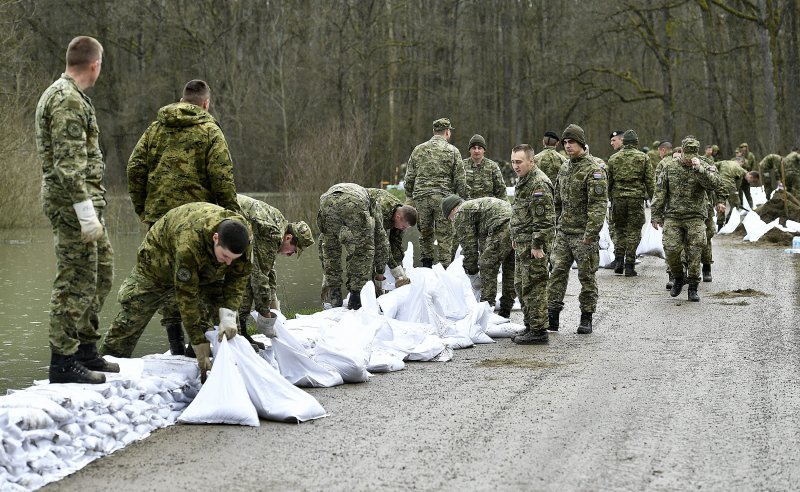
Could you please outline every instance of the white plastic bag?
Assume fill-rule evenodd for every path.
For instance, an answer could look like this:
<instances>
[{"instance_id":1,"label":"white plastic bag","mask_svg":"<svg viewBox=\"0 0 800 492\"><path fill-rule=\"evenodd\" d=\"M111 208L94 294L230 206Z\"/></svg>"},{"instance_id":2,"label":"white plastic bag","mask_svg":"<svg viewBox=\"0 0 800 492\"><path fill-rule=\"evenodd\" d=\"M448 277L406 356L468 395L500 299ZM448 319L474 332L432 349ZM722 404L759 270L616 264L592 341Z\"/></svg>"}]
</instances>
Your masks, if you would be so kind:
<instances>
[{"instance_id":1,"label":"white plastic bag","mask_svg":"<svg viewBox=\"0 0 800 492\"><path fill-rule=\"evenodd\" d=\"M742 219L738 209L735 206L731 211L728 221L717 233L723 235L732 233L740 224Z\"/></svg>"},{"instance_id":2,"label":"white plastic bag","mask_svg":"<svg viewBox=\"0 0 800 492\"><path fill-rule=\"evenodd\" d=\"M645 224L645 230L636 251L636 255L655 256L664 259L666 258L665 252L663 246L663 226L656 230L651 224Z\"/></svg>"},{"instance_id":3,"label":"white plastic bag","mask_svg":"<svg viewBox=\"0 0 800 492\"><path fill-rule=\"evenodd\" d=\"M304 348L289 332L284 326L284 318L281 314L275 324L277 337L272 340L273 351L280 370L281 375L294 385L304 387L330 387L343 384L343 378L336 372L328 369L315 362Z\"/></svg>"},{"instance_id":4,"label":"white plastic bag","mask_svg":"<svg viewBox=\"0 0 800 492\"><path fill-rule=\"evenodd\" d=\"M748 234L742 240L747 241L754 242L758 241L761 237L778 224L778 219L777 218L767 225L755 211L751 211L745 217L742 222Z\"/></svg>"}]
</instances>

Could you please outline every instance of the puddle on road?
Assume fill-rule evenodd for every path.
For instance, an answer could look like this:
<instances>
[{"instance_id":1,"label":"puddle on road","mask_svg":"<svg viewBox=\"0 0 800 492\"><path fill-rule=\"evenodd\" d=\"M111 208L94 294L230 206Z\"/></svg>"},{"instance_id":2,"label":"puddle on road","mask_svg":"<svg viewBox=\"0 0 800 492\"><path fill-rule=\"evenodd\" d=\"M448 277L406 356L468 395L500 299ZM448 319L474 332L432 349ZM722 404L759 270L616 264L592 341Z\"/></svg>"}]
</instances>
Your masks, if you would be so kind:
<instances>
[{"instance_id":1,"label":"puddle on road","mask_svg":"<svg viewBox=\"0 0 800 492\"><path fill-rule=\"evenodd\" d=\"M732 291L723 291L712 294L711 296L717 298L723 298L752 297L765 297L769 295L765 293L754 289L746 288L748 289L736 289Z\"/></svg>"},{"instance_id":2,"label":"puddle on road","mask_svg":"<svg viewBox=\"0 0 800 492\"><path fill-rule=\"evenodd\" d=\"M493 367L491 368L504 367L532 368L547 368L556 367L560 364L556 364L547 362L528 359L510 358L504 358L502 359L486 359L474 365L477 367Z\"/></svg>"}]
</instances>

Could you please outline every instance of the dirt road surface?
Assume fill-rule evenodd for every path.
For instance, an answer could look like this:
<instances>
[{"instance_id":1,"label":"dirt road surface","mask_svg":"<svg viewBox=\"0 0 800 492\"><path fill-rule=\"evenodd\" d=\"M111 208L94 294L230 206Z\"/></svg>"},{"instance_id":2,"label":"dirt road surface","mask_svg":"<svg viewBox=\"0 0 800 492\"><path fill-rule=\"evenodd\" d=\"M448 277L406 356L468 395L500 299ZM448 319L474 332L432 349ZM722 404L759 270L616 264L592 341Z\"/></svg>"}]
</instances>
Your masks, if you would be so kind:
<instances>
[{"instance_id":1,"label":"dirt road surface","mask_svg":"<svg viewBox=\"0 0 800 492\"><path fill-rule=\"evenodd\" d=\"M593 335L577 335L579 284L573 270L559 333L551 334L548 346L516 346L509 339L456 352L449 363L413 363L403 372L375 375L368 383L310 391L330 413L326 419L295 425L262 421L261 427L176 425L158 432L43 489L56 491L235 490L317 491L430 490L460 491L519 490L797 490L800 485L800 361L797 258L774 246L742 244L741 236L715 239L714 281L701 285L701 303L686 302L686 290L675 300L667 294L663 260L646 257L636 278L616 277L611 270L599 270L600 296ZM738 297L736 289L755 289Z\"/></svg>"}]
</instances>

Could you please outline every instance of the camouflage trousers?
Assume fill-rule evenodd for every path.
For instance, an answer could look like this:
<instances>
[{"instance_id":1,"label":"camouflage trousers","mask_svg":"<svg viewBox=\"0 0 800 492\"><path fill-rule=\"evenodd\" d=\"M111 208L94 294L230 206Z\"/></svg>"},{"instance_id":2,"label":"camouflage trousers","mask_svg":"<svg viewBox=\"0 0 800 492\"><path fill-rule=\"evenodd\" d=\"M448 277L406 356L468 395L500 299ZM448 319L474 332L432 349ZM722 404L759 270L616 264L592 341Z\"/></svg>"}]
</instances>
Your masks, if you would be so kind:
<instances>
[{"instance_id":1,"label":"camouflage trousers","mask_svg":"<svg viewBox=\"0 0 800 492\"><path fill-rule=\"evenodd\" d=\"M613 204L611 212L611 217L613 217L613 226L615 233L615 237L611 239L614 243L614 256L619 259L624 259L626 264L634 265L636 257L636 250L641 240L641 235L642 227L645 222L645 215L644 202L642 199L626 198L618 198L613 200Z\"/></svg>"},{"instance_id":2,"label":"camouflage trousers","mask_svg":"<svg viewBox=\"0 0 800 492\"><path fill-rule=\"evenodd\" d=\"M705 226L706 242L702 250L701 257L701 263L704 265L711 265L713 261L712 239L716 234L716 223L714 219L714 208L712 207L709 212L708 217L704 220Z\"/></svg>"},{"instance_id":3,"label":"camouflage trousers","mask_svg":"<svg viewBox=\"0 0 800 492\"><path fill-rule=\"evenodd\" d=\"M240 320L247 317L253 309L260 313L267 313L270 309L270 303L277 300L277 292L270 286L275 286L277 278L274 268L270 269L269 273L265 275L254 265L243 296L242 303L239 308L238 312Z\"/></svg>"},{"instance_id":4,"label":"camouflage trousers","mask_svg":"<svg viewBox=\"0 0 800 492\"><path fill-rule=\"evenodd\" d=\"M522 308L524 324L532 329L544 329L547 324L547 289L549 274L548 262L549 255L545 253L545 257L538 259L531 257L529 245L517 245L515 256L514 286Z\"/></svg>"},{"instance_id":5,"label":"camouflage trousers","mask_svg":"<svg viewBox=\"0 0 800 492\"><path fill-rule=\"evenodd\" d=\"M325 280L323 287L339 288L343 285L342 250L344 248L346 255L347 278L346 287L348 291L360 291L364 285L372 280L374 275L375 239L374 227L382 224L376 220L374 211L365 210L365 204L355 197L351 198L344 194L326 194L321 197L317 223L321 233L319 239L319 253Z\"/></svg>"},{"instance_id":6,"label":"camouflage trousers","mask_svg":"<svg viewBox=\"0 0 800 492\"><path fill-rule=\"evenodd\" d=\"M44 210L50 222L54 236L56 263L56 277L53 284L50 302L50 315L49 341L51 352L68 356L76 352L79 344L88 343L94 344L100 339L98 314L102 308L113 282L113 250L106 231L100 240L92 243L84 243L81 239L80 223L72 206L56 207L45 204ZM98 218L104 226L103 209L99 207L96 211Z\"/></svg>"},{"instance_id":7,"label":"camouflage trousers","mask_svg":"<svg viewBox=\"0 0 800 492\"><path fill-rule=\"evenodd\" d=\"M683 272L682 254L685 249L685 260L688 265L688 283L695 283L701 280L701 259L702 251L706 243L705 233L706 225L704 218L680 219L665 218L664 222L663 237L663 243L666 255L666 259L669 271L678 276L675 272Z\"/></svg>"},{"instance_id":8,"label":"camouflage trousers","mask_svg":"<svg viewBox=\"0 0 800 492\"><path fill-rule=\"evenodd\" d=\"M424 196L414 199L418 215L417 226L420 233L419 241L421 258L426 259L432 259L434 263L439 262L446 268L452 260L454 237L454 228L452 223L443 217L441 205L443 197L439 196Z\"/></svg>"},{"instance_id":9,"label":"camouflage trousers","mask_svg":"<svg viewBox=\"0 0 800 492\"><path fill-rule=\"evenodd\" d=\"M552 269L548 284L548 309L560 310L565 306L563 302L573 261L577 263L578 271L578 278L581 284L581 291L579 295L579 301L581 312L595 313L598 294L596 272L599 266L599 245L596 241L589 244L582 243L583 234L568 234L558 231L555 238L553 251L550 258Z\"/></svg>"},{"instance_id":10,"label":"camouflage trousers","mask_svg":"<svg viewBox=\"0 0 800 492\"><path fill-rule=\"evenodd\" d=\"M510 235L510 229L506 226L491 232L489 236L479 243L483 249L478 260L478 267L483 280L481 290L481 301L488 301L493 307L496 302L498 284L496 280L502 265L501 295L500 304L501 308L510 310L513 306L515 294L514 277L515 266L514 257Z\"/></svg>"}]
</instances>

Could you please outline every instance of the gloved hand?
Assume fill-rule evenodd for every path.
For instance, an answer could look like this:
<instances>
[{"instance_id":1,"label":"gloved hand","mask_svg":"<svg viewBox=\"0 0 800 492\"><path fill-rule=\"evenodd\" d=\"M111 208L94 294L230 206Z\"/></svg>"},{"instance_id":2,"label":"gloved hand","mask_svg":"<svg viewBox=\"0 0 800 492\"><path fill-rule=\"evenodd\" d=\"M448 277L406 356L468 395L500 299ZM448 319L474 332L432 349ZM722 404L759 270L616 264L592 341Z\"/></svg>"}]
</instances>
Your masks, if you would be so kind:
<instances>
[{"instance_id":1,"label":"gloved hand","mask_svg":"<svg viewBox=\"0 0 800 492\"><path fill-rule=\"evenodd\" d=\"M207 342L200 344L192 344L195 353L198 366L200 370L201 379L201 383L205 383L208 371L212 369L211 354L211 344Z\"/></svg>"},{"instance_id":2,"label":"gloved hand","mask_svg":"<svg viewBox=\"0 0 800 492\"><path fill-rule=\"evenodd\" d=\"M89 199L72 205L77 215L81 228L81 238L83 242L88 243L94 242L100 240L103 236L104 232L103 227L98 219L91 199Z\"/></svg>"},{"instance_id":3,"label":"gloved hand","mask_svg":"<svg viewBox=\"0 0 800 492\"><path fill-rule=\"evenodd\" d=\"M277 335L275 329L275 325L277 317L273 316L269 317L259 314L259 315L256 321L256 327L257 331L266 336L270 338L275 338Z\"/></svg>"},{"instance_id":4,"label":"gloved hand","mask_svg":"<svg viewBox=\"0 0 800 492\"><path fill-rule=\"evenodd\" d=\"M270 309L274 309L278 311L281 311L280 305L280 301L277 299L273 299L272 301L271 299L270 306L269 304Z\"/></svg>"},{"instance_id":5,"label":"gloved hand","mask_svg":"<svg viewBox=\"0 0 800 492\"><path fill-rule=\"evenodd\" d=\"M397 278L395 282L395 286L398 288L407 285L411 283L411 280L407 277L400 277L402 278Z\"/></svg>"},{"instance_id":6,"label":"gloved hand","mask_svg":"<svg viewBox=\"0 0 800 492\"><path fill-rule=\"evenodd\" d=\"M399 279L407 276L402 266L398 266L394 268L389 269L392 275L395 279Z\"/></svg>"},{"instance_id":7,"label":"gloved hand","mask_svg":"<svg viewBox=\"0 0 800 492\"><path fill-rule=\"evenodd\" d=\"M480 272L475 274L467 274L468 277L470 281L471 285L474 290L480 290L482 286L482 281L480 276Z\"/></svg>"},{"instance_id":8,"label":"gloved hand","mask_svg":"<svg viewBox=\"0 0 800 492\"><path fill-rule=\"evenodd\" d=\"M229 340L237 335L238 330L236 318L236 314L232 310L225 308L219 308L219 328L218 341L221 342L224 335Z\"/></svg>"}]
</instances>

